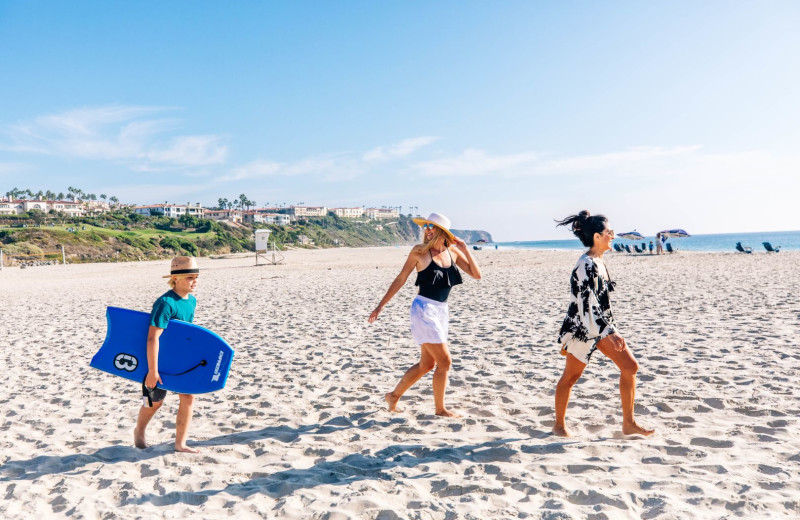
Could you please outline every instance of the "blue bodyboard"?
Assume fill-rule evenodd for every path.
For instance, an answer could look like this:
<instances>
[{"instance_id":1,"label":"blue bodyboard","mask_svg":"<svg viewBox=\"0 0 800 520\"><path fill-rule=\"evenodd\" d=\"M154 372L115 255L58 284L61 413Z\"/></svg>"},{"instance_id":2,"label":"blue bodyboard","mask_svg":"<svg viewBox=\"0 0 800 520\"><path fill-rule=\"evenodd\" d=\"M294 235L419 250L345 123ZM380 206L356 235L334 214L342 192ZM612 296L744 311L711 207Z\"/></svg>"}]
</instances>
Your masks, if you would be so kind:
<instances>
[{"instance_id":1,"label":"blue bodyboard","mask_svg":"<svg viewBox=\"0 0 800 520\"><path fill-rule=\"evenodd\" d=\"M183 394L196 394L217 391L225 386L235 352L219 335L200 326L176 320L171 320L159 339L159 372L163 383L157 387ZM111 374L142 383L148 371L146 348L150 319L149 313L107 306L107 334L103 344L90 363L92 367Z\"/></svg>"}]
</instances>

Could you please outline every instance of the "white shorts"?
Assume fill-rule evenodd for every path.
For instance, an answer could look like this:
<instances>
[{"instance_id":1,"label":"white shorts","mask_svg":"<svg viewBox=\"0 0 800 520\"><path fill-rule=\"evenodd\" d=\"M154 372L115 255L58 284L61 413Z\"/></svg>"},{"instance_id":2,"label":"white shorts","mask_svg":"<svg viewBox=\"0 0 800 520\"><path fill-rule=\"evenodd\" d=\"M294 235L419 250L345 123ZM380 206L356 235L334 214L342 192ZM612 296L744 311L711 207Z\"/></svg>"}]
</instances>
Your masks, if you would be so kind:
<instances>
[{"instance_id":1,"label":"white shorts","mask_svg":"<svg viewBox=\"0 0 800 520\"><path fill-rule=\"evenodd\" d=\"M583 363L588 365L592 355L595 351L600 340L599 337L590 339L586 341L581 341L571 336L562 344L561 351L562 355L570 354Z\"/></svg>"},{"instance_id":2,"label":"white shorts","mask_svg":"<svg viewBox=\"0 0 800 520\"><path fill-rule=\"evenodd\" d=\"M448 306L446 302L439 302L419 295L414 298L411 305L410 312L411 331L414 341L418 344L428 343L441 344L447 343L449 317Z\"/></svg>"}]
</instances>

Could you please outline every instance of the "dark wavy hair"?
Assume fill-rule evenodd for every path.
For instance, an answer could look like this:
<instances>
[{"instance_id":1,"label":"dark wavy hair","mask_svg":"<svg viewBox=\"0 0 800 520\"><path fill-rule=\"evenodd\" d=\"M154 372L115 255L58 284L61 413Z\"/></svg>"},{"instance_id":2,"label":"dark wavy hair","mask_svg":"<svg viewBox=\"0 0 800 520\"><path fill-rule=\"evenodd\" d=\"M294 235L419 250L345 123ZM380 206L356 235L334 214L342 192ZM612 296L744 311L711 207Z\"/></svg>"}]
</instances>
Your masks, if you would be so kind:
<instances>
[{"instance_id":1,"label":"dark wavy hair","mask_svg":"<svg viewBox=\"0 0 800 520\"><path fill-rule=\"evenodd\" d=\"M591 248L594 244L594 234L598 233L602 234L607 225L608 219L603 215L592 215L586 210L582 210L579 214L570 216L560 221L556 219L557 227L571 225L571 229L573 233L581 242L585 246Z\"/></svg>"}]
</instances>

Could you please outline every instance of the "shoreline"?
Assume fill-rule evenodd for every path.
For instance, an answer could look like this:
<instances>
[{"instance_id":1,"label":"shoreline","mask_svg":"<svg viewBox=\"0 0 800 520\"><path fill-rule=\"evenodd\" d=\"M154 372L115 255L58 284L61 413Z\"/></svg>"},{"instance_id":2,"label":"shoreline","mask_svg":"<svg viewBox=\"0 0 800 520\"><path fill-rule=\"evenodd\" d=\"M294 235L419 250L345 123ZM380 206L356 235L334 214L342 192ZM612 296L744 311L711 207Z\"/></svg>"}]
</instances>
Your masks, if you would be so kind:
<instances>
[{"instance_id":1,"label":"shoreline","mask_svg":"<svg viewBox=\"0 0 800 520\"><path fill-rule=\"evenodd\" d=\"M34 270L73 266L135 265L140 264L157 264L168 263L173 256L158 259L136 260L123 260L103 262L68 262L64 264L59 263L53 265L21 267L17 266L5 266L0 270L0 274L7 270ZM603 258L642 257L674 257L682 255L718 255L747 256L762 257L775 255L760 252L749 255L733 251L707 251L679 250L673 253L665 253L661 255L646 253L634 253L607 251ZM413 244L405 245L349 247L321 248L291 248L280 252L283 256L301 253L305 255L311 254L336 251L347 252L393 250L401 250L408 251L412 248ZM578 256L583 253L585 248L577 249L506 247L502 246L498 249L490 248L483 250L470 250L474 254L500 254L514 252L549 253L572 253ZM255 259L256 252L215 254L195 257L201 261L207 261ZM780 253L796 254L800 251L787 250ZM270 254L261 252L263 256Z\"/></svg>"}]
</instances>

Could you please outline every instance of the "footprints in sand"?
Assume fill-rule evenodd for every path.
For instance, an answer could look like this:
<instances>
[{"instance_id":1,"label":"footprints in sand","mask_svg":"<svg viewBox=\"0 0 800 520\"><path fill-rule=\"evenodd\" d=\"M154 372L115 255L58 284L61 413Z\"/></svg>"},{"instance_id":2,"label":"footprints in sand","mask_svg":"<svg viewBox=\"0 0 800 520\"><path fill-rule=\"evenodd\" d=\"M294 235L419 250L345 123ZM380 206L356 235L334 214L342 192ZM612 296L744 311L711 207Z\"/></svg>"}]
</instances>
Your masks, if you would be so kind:
<instances>
[{"instance_id":1,"label":"footprints in sand","mask_svg":"<svg viewBox=\"0 0 800 520\"><path fill-rule=\"evenodd\" d=\"M184 456L172 452L176 398L167 398L168 412L154 418L151 449L135 450L128 442L139 397L136 385L78 367L79 386L55 369L76 355L88 358L104 334L103 309L112 293L122 306L141 308L141 293L163 289L161 278L143 286L141 270L67 284L58 294L33 279L14 287L23 307L4 309L42 337L40 345L13 333L0 354L9 371L8 393L0 397L0 518L28 518L22 507L36 507L40 517L250 517L425 519L541 518L546 519L684 518L697 514L711 518L792 518L800 514L800 440L800 371L796 349L798 304L784 287L770 283L770 276L800 287L798 270L771 266L771 272L726 270L730 257L707 256L702 267L670 258L656 264L615 257L612 271L620 282L614 298L616 316L640 363L636 413L642 424L659 428L655 437L620 436L618 376L612 364L602 358L591 364L574 390L567 418L575 438L553 438L553 390L564 362L553 342L564 311L564 264L574 264L573 253L542 252L545 262L512 252L513 263L498 256L482 282L460 285L451 305L453 370L446 404L465 416L452 421L434 416L429 374L401 399L402 414L387 414L383 398L420 351L409 339L406 310L414 288L406 285L371 327L365 318L404 257L365 270L362 257L323 273L296 260L285 266L254 269L251 265L208 271L199 296L197 322L222 332L238 351L226 392L198 397L191 433L203 454ZM674 289L689 268L712 273L683 290ZM730 287L724 298L710 300L703 295L720 295L720 287ZM88 323L84 338L77 323Z\"/></svg>"}]
</instances>

